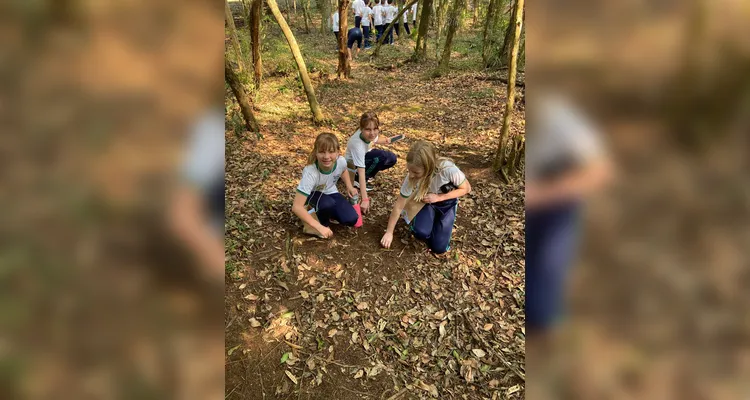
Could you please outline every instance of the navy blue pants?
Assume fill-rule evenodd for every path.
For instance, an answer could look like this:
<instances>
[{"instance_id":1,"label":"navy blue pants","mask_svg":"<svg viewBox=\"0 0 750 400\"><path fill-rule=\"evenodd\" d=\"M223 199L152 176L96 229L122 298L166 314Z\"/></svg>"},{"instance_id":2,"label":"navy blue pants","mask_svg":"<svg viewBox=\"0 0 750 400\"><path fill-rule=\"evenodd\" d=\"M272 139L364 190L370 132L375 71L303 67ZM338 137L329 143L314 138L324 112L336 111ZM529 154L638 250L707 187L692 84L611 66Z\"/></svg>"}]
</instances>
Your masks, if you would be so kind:
<instances>
[{"instance_id":1,"label":"navy blue pants","mask_svg":"<svg viewBox=\"0 0 750 400\"><path fill-rule=\"evenodd\" d=\"M394 41L393 36L393 28L389 29L384 33L386 36L384 43L391 44L393 44ZM386 23L385 26L386 29L388 27L390 23ZM396 26L396 24L392 25L395 26Z\"/></svg>"},{"instance_id":2,"label":"navy blue pants","mask_svg":"<svg viewBox=\"0 0 750 400\"><path fill-rule=\"evenodd\" d=\"M407 35L411 35L410 28L409 30L408 22L403 22L404 27L407 34Z\"/></svg>"},{"instance_id":3,"label":"navy blue pants","mask_svg":"<svg viewBox=\"0 0 750 400\"><path fill-rule=\"evenodd\" d=\"M385 26L381 24L382 25L376 25L375 28L377 33L376 38L376 42L379 42L383 34Z\"/></svg>"},{"instance_id":4,"label":"navy blue pants","mask_svg":"<svg viewBox=\"0 0 750 400\"><path fill-rule=\"evenodd\" d=\"M371 47L370 38L371 34L371 30L370 26L363 26L364 42L365 49Z\"/></svg>"},{"instance_id":5,"label":"navy blue pants","mask_svg":"<svg viewBox=\"0 0 750 400\"><path fill-rule=\"evenodd\" d=\"M433 253L440 254L445 253L449 248L451 236L456 215L457 203L457 199L451 199L440 202L427 204L417 213L412 222L411 229L415 237L426 242Z\"/></svg>"},{"instance_id":6,"label":"navy blue pants","mask_svg":"<svg viewBox=\"0 0 750 400\"><path fill-rule=\"evenodd\" d=\"M397 161L397 156L391 152L379 149L373 149L366 153L365 158L365 175L366 179L371 179L379 172L393 167ZM355 180L358 180L358 174L355 173Z\"/></svg>"},{"instance_id":7,"label":"navy blue pants","mask_svg":"<svg viewBox=\"0 0 750 400\"><path fill-rule=\"evenodd\" d=\"M570 202L541 210L526 210L526 217L526 326L528 331L533 332L545 331L555 323L563 309L566 279L573 257L578 236L579 204Z\"/></svg>"},{"instance_id":8,"label":"navy blue pants","mask_svg":"<svg viewBox=\"0 0 750 400\"><path fill-rule=\"evenodd\" d=\"M360 16L355 16L355 26L356 28L360 28L362 17Z\"/></svg>"},{"instance_id":9,"label":"navy blue pants","mask_svg":"<svg viewBox=\"0 0 750 400\"><path fill-rule=\"evenodd\" d=\"M354 226L358 219L358 215L353 207L345 197L339 193L329 194L324 194L319 191L315 191L308 196L307 203L315 209L319 222L324 226L328 227L331 219L338 221L341 225Z\"/></svg>"}]
</instances>

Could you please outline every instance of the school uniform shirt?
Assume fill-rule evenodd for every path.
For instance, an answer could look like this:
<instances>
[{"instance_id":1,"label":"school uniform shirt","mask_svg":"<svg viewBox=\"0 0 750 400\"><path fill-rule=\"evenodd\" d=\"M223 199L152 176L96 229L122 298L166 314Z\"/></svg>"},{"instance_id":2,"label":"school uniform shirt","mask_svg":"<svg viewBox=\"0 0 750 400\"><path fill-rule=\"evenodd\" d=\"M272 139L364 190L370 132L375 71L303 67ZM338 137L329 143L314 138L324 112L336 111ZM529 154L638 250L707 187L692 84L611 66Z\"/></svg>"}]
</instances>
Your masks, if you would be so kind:
<instances>
[{"instance_id":1,"label":"school uniform shirt","mask_svg":"<svg viewBox=\"0 0 750 400\"><path fill-rule=\"evenodd\" d=\"M352 4L352 8L354 12L355 16L362 16L362 9L366 7L366 6L363 0L355 0Z\"/></svg>"},{"instance_id":2,"label":"school uniform shirt","mask_svg":"<svg viewBox=\"0 0 750 400\"><path fill-rule=\"evenodd\" d=\"M372 8L372 12L375 26L383 25L384 23L383 7L379 4Z\"/></svg>"},{"instance_id":3,"label":"school uniform shirt","mask_svg":"<svg viewBox=\"0 0 750 400\"><path fill-rule=\"evenodd\" d=\"M339 32L339 15L338 11L334 13L333 17L333 21L332 28L333 32Z\"/></svg>"},{"instance_id":4,"label":"school uniform shirt","mask_svg":"<svg viewBox=\"0 0 750 400\"><path fill-rule=\"evenodd\" d=\"M385 24L389 24L394 20L396 15L398 11L397 7L390 5L385 7Z\"/></svg>"},{"instance_id":5,"label":"school uniform shirt","mask_svg":"<svg viewBox=\"0 0 750 400\"><path fill-rule=\"evenodd\" d=\"M409 22L408 21L408 11L407 11L402 14L402 21L405 23Z\"/></svg>"},{"instance_id":6,"label":"school uniform shirt","mask_svg":"<svg viewBox=\"0 0 750 400\"><path fill-rule=\"evenodd\" d=\"M417 12L417 8L418 4L416 3L411 7L412 19L414 21L416 20Z\"/></svg>"},{"instance_id":7,"label":"school uniform shirt","mask_svg":"<svg viewBox=\"0 0 750 400\"><path fill-rule=\"evenodd\" d=\"M362 10L362 26L370 26L370 17L373 13L373 9L369 7L365 6Z\"/></svg>"},{"instance_id":8,"label":"school uniform shirt","mask_svg":"<svg viewBox=\"0 0 750 400\"><path fill-rule=\"evenodd\" d=\"M466 179L465 174L452 162L445 160L437 167L438 170L431 180L428 190L428 193L441 194L440 188L447 183L451 183L457 187L459 187ZM415 188L412 189L408 174L402 184L400 191L400 195L405 198L408 198L412 195Z\"/></svg>"},{"instance_id":9,"label":"school uniform shirt","mask_svg":"<svg viewBox=\"0 0 750 400\"><path fill-rule=\"evenodd\" d=\"M603 155L604 150L597 131L585 117L565 97L558 95L550 95L541 99L534 109L536 110L530 117L530 122L528 126L526 161L526 178L530 181L552 179L577 166L584 165L588 162Z\"/></svg>"},{"instance_id":10,"label":"school uniform shirt","mask_svg":"<svg viewBox=\"0 0 750 400\"><path fill-rule=\"evenodd\" d=\"M347 143L347 148L345 154L345 158L347 162L351 162L356 168L365 168L365 156L374 146L377 141L379 136L376 137L373 141L369 142L365 141L362 137L361 130L358 129Z\"/></svg>"},{"instance_id":11,"label":"school uniform shirt","mask_svg":"<svg viewBox=\"0 0 750 400\"><path fill-rule=\"evenodd\" d=\"M317 163L308 165L303 169L302 178L296 190L303 195L308 196L316 190L328 195L338 193L336 184L340 177L346 170L346 161L343 157L339 156L330 172L322 172L317 165Z\"/></svg>"}]
</instances>

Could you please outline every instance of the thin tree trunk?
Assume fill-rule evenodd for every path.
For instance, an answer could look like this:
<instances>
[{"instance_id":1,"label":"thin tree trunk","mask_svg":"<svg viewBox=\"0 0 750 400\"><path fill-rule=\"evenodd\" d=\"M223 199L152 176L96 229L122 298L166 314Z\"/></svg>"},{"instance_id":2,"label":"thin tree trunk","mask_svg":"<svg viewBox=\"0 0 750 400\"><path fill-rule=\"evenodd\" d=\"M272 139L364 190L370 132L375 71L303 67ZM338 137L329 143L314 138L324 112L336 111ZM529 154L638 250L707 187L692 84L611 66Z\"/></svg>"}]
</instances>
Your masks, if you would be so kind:
<instances>
[{"instance_id":1,"label":"thin tree trunk","mask_svg":"<svg viewBox=\"0 0 750 400\"><path fill-rule=\"evenodd\" d=\"M522 28L524 0L516 0L514 13L516 18L511 23L515 24L513 44L510 56L509 67L509 82L507 86L507 97L505 113L501 130L500 137L496 154L493 164L493 169L496 171L502 168L505 157L504 145L508 135L515 99L515 85L517 70L517 62L520 40L520 33Z\"/></svg>"},{"instance_id":2,"label":"thin tree trunk","mask_svg":"<svg viewBox=\"0 0 750 400\"><path fill-rule=\"evenodd\" d=\"M448 68L450 58L450 54L452 50L452 42L455 34L460 24L461 12L464 6L464 0L454 0L448 22L448 30L444 50L437 70L444 70Z\"/></svg>"},{"instance_id":3,"label":"thin tree trunk","mask_svg":"<svg viewBox=\"0 0 750 400\"><path fill-rule=\"evenodd\" d=\"M326 34L329 27L328 22L330 17L332 13L330 11L331 9L329 0L316 0L317 5L321 15L321 23L320 34Z\"/></svg>"},{"instance_id":4,"label":"thin tree trunk","mask_svg":"<svg viewBox=\"0 0 750 400\"><path fill-rule=\"evenodd\" d=\"M308 19L308 14L306 6L304 0L303 0L302 7L303 16L305 27L305 32L306 34L310 34L310 25Z\"/></svg>"},{"instance_id":5,"label":"thin tree trunk","mask_svg":"<svg viewBox=\"0 0 750 400\"><path fill-rule=\"evenodd\" d=\"M501 66L505 66L510 58L509 53L513 44L514 36L515 38L514 30L516 26L512 21L515 21L518 13L517 7L514 5L512 8L511 15L508 26L507 26L504 39L500 57Z\"/></svg>"},{"instance_id":6,"label":"thin tree trunk","mask_svg":"<svg viewBox=\"0 0 750 400\"><path fill-rule=\"evenodd\" d=\"M348 16L349 0L339 0L338 4L339 20L340 18L339 27L340 27L338 44L339 52L339 61L337 71L338 77L348 79L351 73L351 66L347 52L348 26Z\"/></svg>"},{"instance_id":7,"label":"thin tree trunk","mask_svg":"<svg viewBox=\"0 0 750 400\"><path fill-rule=\"evenodd\" d=\"M473 15L472 26L476 27L478 16L479 0L473 0Z\"/></svg>"},{"instance_id":8,"label":"thin tree trunk","mask_svg":"<svg viewBox=\"0 0 750 400\"><path fill-rule=\"evenodd\" d=\"M485 19L482 40L482 57L484 65L486 68L489 57L489 53L491 49L489 45L489 35L494 25L493 23L497 7L499 8L501 0L489 0L487 12Z\"/></svg>"},{"instance_id":9,"label":"thin tree trunk","mask_svg":"<svg viewBox=\"0 0 750 400\"><path fill-rule=\"evenodd\" d=\"M229 28L230 33L230 37L235 51L235 54L240 72L244 71L245 68L241 51L241 49L237 35L233 17L227 0L225 0L225 18Z\"/></svg>"},{"instance_id":10,"label":"thin tree trunk","mask_svg":"<svg viewBox=\"0 0 750 400\"><path fill-rule=\"evenodd\" d=\"M292 0L293 4L293 10L295 17L297 14L297 5L296 0Z\"/></svg>"},{"instance_id":11,"label":"thin tree trunk","mask_svg":"<svg viewBox=\"0 0 750 400\"><path fill-rule=\"evenodd\" d=\"M426 58L427 44L427 31L428 31L433 0L424 0L422 11L420 17L418 33L415 48L414 59L419 60Z\"/></svg>"},{"instance_id":12,"label":"thin tree trunk","mask_svg":"<svg viewBox=\"0 0 750 400\"><path fill-rule=\"evenodd\" d=\"M317 101L311 81L309 77L306 65L302 56L295 38L288 25L284 19L275 0L266 0L268 5L277 21L281 29L284 34L297 65L298 69L313 117L315 123L321 123L324 119L321 109Z\"/></svg>"},{"instance_id":13,"label":"thin tree trunk","mask_svg":"<svg viewBox=\"0 0 750 400\"><path fill-rule=\"evenodd\" d=\"M229 85L234 95L237 100L246 125L247 130L251 132L259 132L260 130L259 125L254 115L251 100L241 83L232 69L231 65L227 57L225 55L225 80Z\"/></svg>"},{"instance_id":14,"label":"thin tree trunk","mask_svg":"<svg viewBox=\"0 0 750 400\"><path fill-rule=\"evenodd\" d=\"M414 4L419 0L412 0L408 3L407 3L397 15L395 19L388 25L386 27L384 32L388 33L389 29L394 29L394 25L401 19L404 13ZM380 39L377 43L375 49L372 54L370 58L374 58L378 56L380 47L385 40L386 34L383 34Z\"/></svg>"},{"instance_id":15,"label":"thin tree trunk","mask_svg":"<svg viewBox=\"0 0 750 400\"><path fill-rule=\"evenodd\" d=\"M253 0L251 8L251 32L252 54L254 69L254 83L256 90L260 88L262 75L262 64L260 44L260 34L261 12L263 0Z\"/></svg>"},{"instance_id":16,"label":"thin tree trunk","mask_svg":"<svg viewBox=\"0 0 750 400\"><path fill-rule=\"evenodd\" d=\"M286 19L290 22L288 23L292 23L292 20L290 14L290 5L289 1L291 0L286 0L286 5L285 9L286 15Z\"/></svg>"}]
</instances>

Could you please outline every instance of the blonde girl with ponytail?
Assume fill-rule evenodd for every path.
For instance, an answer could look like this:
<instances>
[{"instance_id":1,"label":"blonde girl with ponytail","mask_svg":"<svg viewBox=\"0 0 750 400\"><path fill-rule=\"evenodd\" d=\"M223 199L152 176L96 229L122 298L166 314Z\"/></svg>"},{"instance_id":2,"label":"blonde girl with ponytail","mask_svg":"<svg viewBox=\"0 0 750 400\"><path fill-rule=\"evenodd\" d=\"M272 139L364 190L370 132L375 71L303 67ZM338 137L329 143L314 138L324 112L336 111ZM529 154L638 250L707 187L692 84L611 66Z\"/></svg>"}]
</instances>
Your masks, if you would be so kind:
<instances>
[{"instance_id":1,"label":"blonde girl with ponytail","mask_svg":"<svg viewBox=\"0 0 750 400\"><path fill-rule=\"evenodd\" d=\"M448 158L440 157L432 144L425 141L418 141L412 145L407 155L407 173L400 190L400 195L393 207L386 231L381 240L381 245L388 249L392 243L394 230L400 216L404 213L404 219L417 239L425 241L432 252L439 255L448 251L459 197L469 193L471 187L463 172Z\"/></svg>"}]
</instances>

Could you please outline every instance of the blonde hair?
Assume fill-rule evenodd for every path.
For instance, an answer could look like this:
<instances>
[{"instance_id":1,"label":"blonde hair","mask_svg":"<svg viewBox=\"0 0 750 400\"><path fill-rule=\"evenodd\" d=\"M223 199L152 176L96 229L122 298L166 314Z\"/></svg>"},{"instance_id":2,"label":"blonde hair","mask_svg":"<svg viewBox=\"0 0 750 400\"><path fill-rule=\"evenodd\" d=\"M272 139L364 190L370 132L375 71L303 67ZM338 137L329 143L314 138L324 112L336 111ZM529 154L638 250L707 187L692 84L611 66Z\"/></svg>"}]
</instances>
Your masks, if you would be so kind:
<instances>
[{"instance_id":1,"label":"blonde hair","mask_svg":"<svg viewBox=\"0 0 750 400\"><path fill-rule=\"evenodd\" d=\"M329 151L340 152L339 142L336 136L331 133L322 133L317 136L312 150L307 159L307 164L314 164L317 160L317 153L323 151Z\"/></svg>"},{"instance_id":2,"label":"blonde hair","mask_svg":"<svg viewBox=\"0 0 750 400\"><path fill-rule=\"evenodd\" d=\"M424 173L421 179L413 182L409 181L412 192L410 198L414 201L421 201L427 193L432 179L441 168L442 163L453 160L445 157L439 157L436 148L429 142L420 140L414 143L410 148L406 158L407 164L423 169Z\"/></svg>"},{"instance_id":3,"label":"blonde hair","mask_svg":"<svg viewBox=\"0 0 750 400\"><path fill-rule=\"evenodd\" d=\"M365 129L370 122L374 122L375 124L375 129L379 129L379 119L376 113L369 111L371 112L366 112L361 115L359 125L360 130Z\"/></svg>"}]
</instances>

